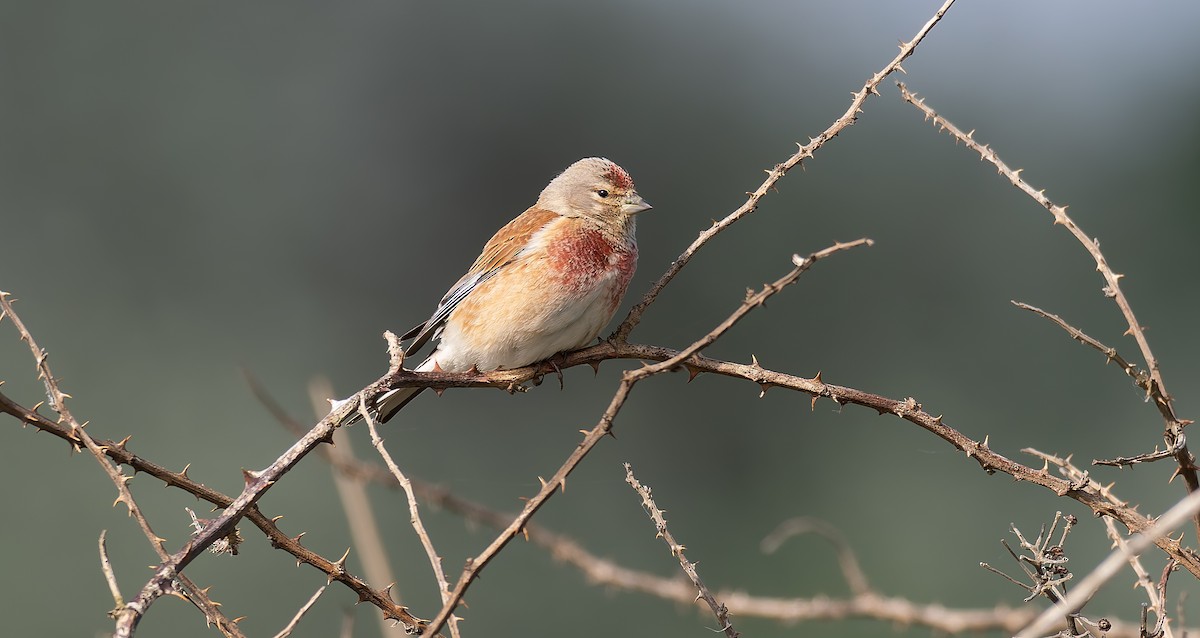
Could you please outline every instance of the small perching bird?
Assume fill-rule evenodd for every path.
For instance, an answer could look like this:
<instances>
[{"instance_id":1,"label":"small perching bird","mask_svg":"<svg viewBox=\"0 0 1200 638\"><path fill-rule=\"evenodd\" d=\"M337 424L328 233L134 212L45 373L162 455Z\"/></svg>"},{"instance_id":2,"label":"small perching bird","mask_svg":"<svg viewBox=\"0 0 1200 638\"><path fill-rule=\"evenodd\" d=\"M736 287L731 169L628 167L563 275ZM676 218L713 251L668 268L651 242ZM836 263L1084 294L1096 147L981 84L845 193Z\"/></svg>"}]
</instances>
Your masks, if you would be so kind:
<instances>
[{"instance_id":1,"label":"small perching bird","mask_svg":"<svg viewBox=\"0 0 1200 638\"><path fill-rule=\"evenodd\" d=\"M576 161L547 185L534 205L504 226L490 239L468 272L447 292L430 318L401 338L414 339L406 351L415 352L432 339L440 339L435 351L413 370L459 372L518 368L589 345L608 324L620 303L635 270L638 253L635 238L635 216L652 207L638 194L628 172L610 160L593 157ZM374 406L378 420L385 423L423 388L398 388L381 395Z\"/></svg>"}]
</instances>

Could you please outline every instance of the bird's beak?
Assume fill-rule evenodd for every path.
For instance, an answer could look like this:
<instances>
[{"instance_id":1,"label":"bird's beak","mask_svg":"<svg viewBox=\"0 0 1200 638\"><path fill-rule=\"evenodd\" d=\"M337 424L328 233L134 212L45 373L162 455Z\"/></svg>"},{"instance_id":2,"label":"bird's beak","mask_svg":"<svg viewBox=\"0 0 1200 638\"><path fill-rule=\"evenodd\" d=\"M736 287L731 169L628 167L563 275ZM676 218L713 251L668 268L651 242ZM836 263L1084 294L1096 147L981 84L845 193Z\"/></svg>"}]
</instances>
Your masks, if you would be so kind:
<instances>
[{"instance_id":1,"label":"bird's beak","mask_svg":"<svg viewBox=\"0 0 1200 638\"><path fill-rule=\"evenodd\" d=\"M631 215L643 212L652 208L650 204L644 200L641 196L634 192L629 195L622 204L621 209L623 214Z\"/></svg>"}]
</instances>

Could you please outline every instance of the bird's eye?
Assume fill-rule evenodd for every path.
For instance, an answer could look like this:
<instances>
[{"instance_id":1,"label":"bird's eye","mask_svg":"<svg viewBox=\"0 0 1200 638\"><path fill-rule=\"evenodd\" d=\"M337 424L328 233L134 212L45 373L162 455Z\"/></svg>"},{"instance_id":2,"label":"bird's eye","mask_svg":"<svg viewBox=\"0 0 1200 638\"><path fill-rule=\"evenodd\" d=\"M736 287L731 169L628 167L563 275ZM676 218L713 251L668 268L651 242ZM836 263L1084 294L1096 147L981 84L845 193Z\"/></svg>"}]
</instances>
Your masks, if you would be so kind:
<instances>
[{"instance_id":1,"label":"bird's eye","mask_svg":"<svg viewBox=\"0 0 1200 638\"><path fill-rule=\"evenodd\" d=\"M599 197L603 198L607 198L609 195L609 191L604 189L600 189L595 192L597 193Z\"/></svg>"}]
</instances>

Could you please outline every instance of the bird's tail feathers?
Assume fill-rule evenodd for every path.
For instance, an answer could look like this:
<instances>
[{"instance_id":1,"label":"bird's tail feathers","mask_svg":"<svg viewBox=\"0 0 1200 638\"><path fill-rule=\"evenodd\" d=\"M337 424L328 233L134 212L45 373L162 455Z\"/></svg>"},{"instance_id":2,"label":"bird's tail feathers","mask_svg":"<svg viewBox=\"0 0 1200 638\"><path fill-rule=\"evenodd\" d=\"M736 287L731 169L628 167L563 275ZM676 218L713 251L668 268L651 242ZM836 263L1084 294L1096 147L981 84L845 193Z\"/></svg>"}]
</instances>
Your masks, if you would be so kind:
<instances>
[{"instance_id":1,"label":"bird's tail feathers","mask_svg":"<svg viewBox=\"0 0 1200 638\"><path fill-rule=\"evenodd\" d=\"M386 423L407 404L425 389L421 387L403 387L391 390L379 396L369 410L373 419L380 423ZM432 356L414 369L414 371L423 372L433 370L436 365ZM360 414L355 413L345 424L350 425L362 419Z\"/></svg>"}]
</instances>

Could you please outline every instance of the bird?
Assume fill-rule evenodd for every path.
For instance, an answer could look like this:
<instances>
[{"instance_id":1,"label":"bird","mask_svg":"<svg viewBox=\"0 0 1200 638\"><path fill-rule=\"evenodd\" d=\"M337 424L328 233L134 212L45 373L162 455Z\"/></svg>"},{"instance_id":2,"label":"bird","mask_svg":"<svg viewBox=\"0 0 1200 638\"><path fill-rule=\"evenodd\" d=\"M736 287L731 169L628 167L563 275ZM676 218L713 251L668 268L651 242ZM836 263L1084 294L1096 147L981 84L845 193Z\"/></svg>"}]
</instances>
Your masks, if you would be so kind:
<instances>
[{"instance_id":1,"label":"bird","mask_svg":"<svg viewBox=\"0 0 1200 638\"><path fill-rule=\"evenodd\" d=\"M416 352L433 339L439 340L435 349L414 371L478 372L524 367L591 344L612 319L635 272L638 254L635 232L637 215L652 208L638 193L628 171L602 156L577 160L550 181L533 205L496 232L467 272L445 294L430 318L402 336L401 341L412 340L405 354ZM376 399L373 410L378 422L387 422L424 388L409 387L392 389Z\"/></svg>"}]
</instances>

